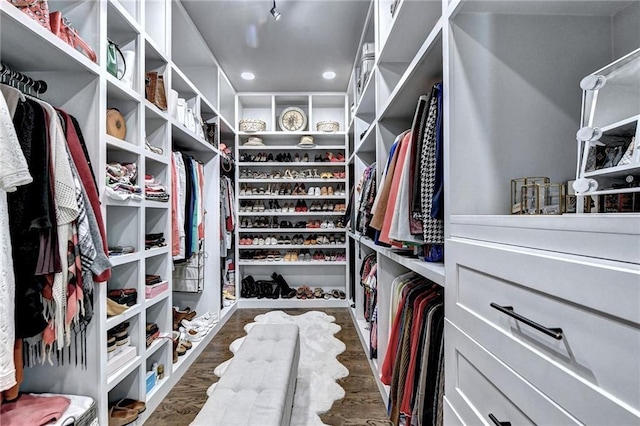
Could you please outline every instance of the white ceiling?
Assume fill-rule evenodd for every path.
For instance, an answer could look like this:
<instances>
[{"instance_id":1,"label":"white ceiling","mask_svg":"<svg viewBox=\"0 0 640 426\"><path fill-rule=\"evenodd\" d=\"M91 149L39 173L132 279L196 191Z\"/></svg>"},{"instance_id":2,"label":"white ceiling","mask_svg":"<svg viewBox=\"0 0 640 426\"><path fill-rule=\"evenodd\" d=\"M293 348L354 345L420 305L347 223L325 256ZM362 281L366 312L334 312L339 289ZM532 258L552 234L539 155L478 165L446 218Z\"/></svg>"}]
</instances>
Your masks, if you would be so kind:
<instances>
[{"instance_id":1,"label":"white ceiling","mask_svg":"<svg viewBox=\"0 0 640 426\"><path fill-rule=\"evenodd\" d=\"M276 22L270 13L274 0L183 0L181 1L236 90L240 92L289 91L346 91L351 71L369 6L371 0L277 0L276 4L283 17ZM338 74L333 81L322 79L322 73L328 69ZM255 74L255 81L244 81L239 75L246 70Z\"/></svg>"}]
</instances>

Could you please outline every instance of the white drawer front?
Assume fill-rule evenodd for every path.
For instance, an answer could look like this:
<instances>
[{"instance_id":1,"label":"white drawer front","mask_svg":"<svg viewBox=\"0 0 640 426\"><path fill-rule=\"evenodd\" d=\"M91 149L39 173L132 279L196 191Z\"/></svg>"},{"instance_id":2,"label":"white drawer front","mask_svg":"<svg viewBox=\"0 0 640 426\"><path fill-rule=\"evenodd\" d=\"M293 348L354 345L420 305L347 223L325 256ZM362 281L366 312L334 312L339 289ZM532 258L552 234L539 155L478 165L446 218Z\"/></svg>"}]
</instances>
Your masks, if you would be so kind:
<instances>
[{"instance_id":1,"label":"white drawer front","mask_svg":"<svg viewBox=\"0 0 640 426\"><path fill-rule=\"evenodd\" d=\"M464 426L464 424L457 414L448 400L446 396L444 398L444 407L443 414L444 412L443 424L447 426Z\"/></svg>"},{"instance_id":2,"label":"white drawer front","mask_svg":"<svg viewBox=\"0 0 640 426\"><path fill-rule=\"evenodd\" d=\"M445 325L446 352L445 395L465 425L495 424L490 418L490 414L499 422L509 422L513 425L574 425L581 424L530 384L521 378L503 363L480 346L474 342L454 325L446 320Z\"/></svg>"},{"instance_id":3,"label":"white drawer front","mask_svg":"<svg viewBox=\"0 0 640 426\"><path fill-rule=\"evenodd\" d=\"M640 314L640 273L636 265L615 264L588 259L499 245L455 240L448 242L448 262L446 294L446 314L449 319L539 389L580 420L588 424L609 425L640 425L640 330L638 318ZM543 326L562 329L562 340L556 340L490 306L492 302L501 306L510 306L517 313Z\"/></svg>"}]
</instances>

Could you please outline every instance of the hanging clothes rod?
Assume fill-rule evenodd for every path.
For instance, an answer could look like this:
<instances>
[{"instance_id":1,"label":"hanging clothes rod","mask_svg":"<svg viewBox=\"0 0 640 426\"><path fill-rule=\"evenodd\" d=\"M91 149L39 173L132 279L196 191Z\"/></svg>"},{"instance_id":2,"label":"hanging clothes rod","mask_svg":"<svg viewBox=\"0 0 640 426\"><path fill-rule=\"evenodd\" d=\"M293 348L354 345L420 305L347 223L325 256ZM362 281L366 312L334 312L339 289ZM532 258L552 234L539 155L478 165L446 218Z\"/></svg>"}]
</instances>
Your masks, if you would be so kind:
<instances>
[{"instance_id":1,"label":"hanging clothes rod","mask_svg":"<svg viewBox=\"0 0 640 426\"><path fill-rule=\"evenodd\" d=\"M31 95L33 91L37 95L45 93L48 87L46 82L42 80L35 80L22 73L15 71L5 64L0 62L0 82L5 83L20 90L25 93Z\"/></svg>"}]
</instances>

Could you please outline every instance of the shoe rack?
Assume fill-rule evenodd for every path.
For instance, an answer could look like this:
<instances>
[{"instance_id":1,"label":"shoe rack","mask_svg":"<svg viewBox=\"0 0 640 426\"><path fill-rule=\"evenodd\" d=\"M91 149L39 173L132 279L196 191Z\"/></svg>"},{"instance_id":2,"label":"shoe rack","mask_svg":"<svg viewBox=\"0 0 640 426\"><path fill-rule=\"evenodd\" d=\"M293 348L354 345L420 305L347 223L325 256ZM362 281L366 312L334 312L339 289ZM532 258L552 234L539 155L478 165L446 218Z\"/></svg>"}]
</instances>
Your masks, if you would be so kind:
<instances>
[{"instance_id":1,"label":"shoe rack","mask_svg":"<svg viewBox=\"0 0 640 426\"><path fill-rule=\"evenodd\" d=\"M109 424L109 404L125 397L145 402L147 409L134 424L142 424L207 345L237 306L220 311L219 257L217 251L219 212L218 184L220 151L202 137L189 130L170 113L161 109L145 99L145 72L155 71L164 77L166 91L175 90L204 121L216 122L219 133L233 141L236 131L222 115L233 118L235 93L180 2L165 0L151 2L109 0L97 2L49 0L49 10L61 10L97 54L98 62L94 63L43 28L8 2L0 2L1 56L13 69L47 82L49 89L42 99L67 111L78 119L86 141L100 192L109 247L126 247L121 254L111 256L112 277L108 282L95 284L94 316L86 331L86 369L74 365L51 366L47 364L25 369L24 391L65 393L91 396L95 400L100 424ZM163 185L171 197L171 153L175 150L186 152L205 165L205 186L211 190L206 202L205 240L209 242L204 270L207 277L201 294L185 294L172 292L171 202L144 199L145 175L155 184ZM160 337L171 337L173 306L189 307L200 315L209 312L220 319L177 363L173 363L173 346L170 338L158 338L147 343L147 333L156 329L146 324L156 323ZM111 162L135 164L142 198L117 200L106 195L105 166ZM124 83L107 72L105 62L108 37L122 49L133 51L131 85ZM135 288L138 298L127 308L107 315L107 293ZM124 117L128 130L123 140L107 135L105 117L107 108L117 108ZM145 279L146 275L158 275L166 285L147 297ZM167 245L145 248L145 235L161 233ZM150 382L148 373L154 364L164 365L164 378ZM114 357L114 344L120 349Z\"/></svg>"},{"instance_id":2,"label":"shoe rack","mask_svg":"<svg viewBox=\"0 0 640 426\"><path fill-rule=\"evenodd\" d=\"M280 274L294 291L306 284L310 289L322 288L325 293L346 291L347 259L348 254L344 214L348 201L348 171L346 167L348 134L344 129L348 119L345 94L333 93L288 93L284 94L240 93L236 96L236 122L245 119L260 119L266 123L266 130L261 132L238 132L236 139L236 156L238 160L237 203L239 226L237 230L237 264L239 269L236 278L240 296L243 277L252 276L256 281L270 280L273 272ZM298 307L345 307L347 300L338 298L303 298L260 298L240 297L239 307L264 307L275 308ZM284 109L293 106L300 108L308 116L306 128L296 132L282 131L277 125L279 115ZM339 122L339 130L332 133L316 131L316 122L330 120ZM313 136L313 146L298 146L303 136ZM247 144L249 137L256 137L262 140L260 145Z\"/></svg>"}]
</instances>

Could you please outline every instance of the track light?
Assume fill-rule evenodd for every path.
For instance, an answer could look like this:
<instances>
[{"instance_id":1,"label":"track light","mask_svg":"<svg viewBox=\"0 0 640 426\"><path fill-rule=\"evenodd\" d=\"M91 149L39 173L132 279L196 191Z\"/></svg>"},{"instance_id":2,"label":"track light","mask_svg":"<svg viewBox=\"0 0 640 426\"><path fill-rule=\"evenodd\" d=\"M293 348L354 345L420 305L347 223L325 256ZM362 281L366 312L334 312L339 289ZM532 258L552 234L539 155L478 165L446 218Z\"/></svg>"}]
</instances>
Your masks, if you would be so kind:
<instances>
[{"instance_id":1,"label":"track light","mask_svg":"<svg viewBox=\"0 0 640 426\"><path fill-rule=\"evenodd\" d=\"M276 10L276 4L275 0L273 2L273 6L270 11L271 14L277 22L280 18L281 18L282 14Z\"/></svg>"}]
</instances>

